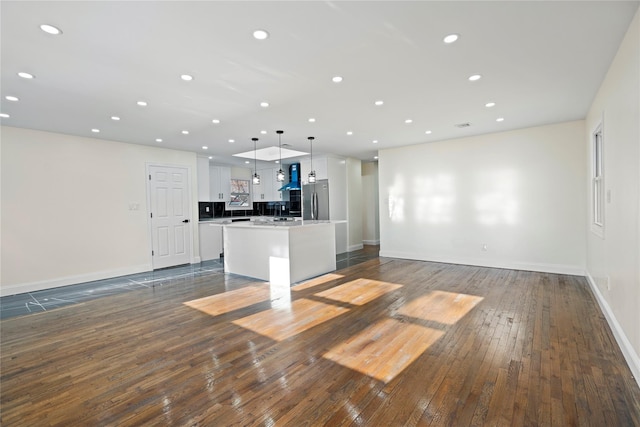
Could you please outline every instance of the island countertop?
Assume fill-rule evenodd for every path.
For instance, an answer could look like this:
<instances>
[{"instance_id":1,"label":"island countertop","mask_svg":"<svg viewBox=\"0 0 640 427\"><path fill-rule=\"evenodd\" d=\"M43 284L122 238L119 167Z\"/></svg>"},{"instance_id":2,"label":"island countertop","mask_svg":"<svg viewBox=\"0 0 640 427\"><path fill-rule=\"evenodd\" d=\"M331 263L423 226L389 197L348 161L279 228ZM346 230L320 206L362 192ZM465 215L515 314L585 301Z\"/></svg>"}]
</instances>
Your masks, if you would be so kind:
<instances>
[{"instance_id":1,"label":"island countertop","mask_svg":"<svg viewBox=\"0 0 640 427\"><path fill-rule=\"evenodd\" d=\"M257 220L255 221L247 221L224 224L225 227L242 228L269 228L292 227L299 227L316 226L326 224L335 224L347 221L332 221L326 220L322 221L318 220L298 220L276 221L263 221Z\"/></svg>"}]
</instances>

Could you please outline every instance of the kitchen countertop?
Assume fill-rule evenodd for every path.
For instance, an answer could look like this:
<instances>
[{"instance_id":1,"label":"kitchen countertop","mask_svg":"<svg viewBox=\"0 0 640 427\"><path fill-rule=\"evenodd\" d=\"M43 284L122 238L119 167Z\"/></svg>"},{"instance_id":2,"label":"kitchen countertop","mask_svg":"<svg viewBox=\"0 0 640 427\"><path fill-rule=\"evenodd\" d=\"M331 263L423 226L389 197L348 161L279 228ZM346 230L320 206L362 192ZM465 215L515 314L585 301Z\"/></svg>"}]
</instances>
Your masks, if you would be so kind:
<instances>
[{"instance_id":1,"label":"kitchen countertop","mask_svg":"<svg viewBox=\"0 0 640 427\"><path fill-rule=\"evenodd\" d=\"M241 228L267 228L269 229L285 227L304 227L342 223L346 223L346 221L317 220L296 220L294 221L248 221L224 224L226 227Z\"/></svg>"},{"instance_id":2,"label":"kitchen countertop","mask_svg":"<svg viewBox=\"0 0 640 427\"><path fill-rule=\"evenodd\" d=\"M215 223L228 224L234 222L249 222L247 221L256 222L292 222L295 220L301 220L301 217L286 217L291 219L284 221L274 220L280 217L264 216L247 216L245 217L234 217L212 218L200 219L198 223L209 223L211 222Z\"/></svg>"}]
</instances>

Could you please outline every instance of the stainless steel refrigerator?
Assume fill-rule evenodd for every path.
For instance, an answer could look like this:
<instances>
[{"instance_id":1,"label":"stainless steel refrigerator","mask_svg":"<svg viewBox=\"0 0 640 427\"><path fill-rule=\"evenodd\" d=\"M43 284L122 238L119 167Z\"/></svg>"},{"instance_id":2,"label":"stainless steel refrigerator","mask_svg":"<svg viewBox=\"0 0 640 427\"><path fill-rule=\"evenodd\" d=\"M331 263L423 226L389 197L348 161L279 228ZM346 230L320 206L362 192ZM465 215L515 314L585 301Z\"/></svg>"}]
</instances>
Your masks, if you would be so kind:
<instances>
[{"instance_id":1,"label":"stainless steel refrigerator","mask_svg":"<svg viewBox=\"0 0 640 427\"><path fill-rule=\"evenodd\" d=\"M329 189L328 180L322 179L313 184L305 184L302 189L303 205L303 220L329 220Z\"/></svg>"}]
</instances>

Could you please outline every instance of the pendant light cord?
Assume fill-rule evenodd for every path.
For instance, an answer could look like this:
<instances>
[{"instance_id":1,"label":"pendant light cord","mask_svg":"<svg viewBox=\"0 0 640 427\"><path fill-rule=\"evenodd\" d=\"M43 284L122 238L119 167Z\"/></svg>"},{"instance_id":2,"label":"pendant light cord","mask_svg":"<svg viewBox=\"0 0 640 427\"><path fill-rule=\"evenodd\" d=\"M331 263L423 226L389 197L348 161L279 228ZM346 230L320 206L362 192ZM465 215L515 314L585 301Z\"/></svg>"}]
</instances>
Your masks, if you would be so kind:
<instances>
[{"instance_id":1,"label":"pendant light cord","mask_svg":"<svg viewBox=\"0 0 640 427\"><path fill-rule=\"evenodd\" d=\"M258 138L252 138L252 139L254 142L254 173L257 173L257 144Z\"/></svg>"},{"instance_id":2,"label":"pendant light cord","mask_svg":"<svg viewBox=\"0 0 640 427\"><path fill-rule=\"evenodd\" d=\"M258 138L251 138L254 143L254 173L252 179L253 184L255 185L259 185L260 181L260 177L257 173L257 144Z\"/></svg>"},{"instance_id":3,"label":"pendant light cord","mask_svg":"<svg viewBox=\"0 0 640 427\"><path fill-rule=\"evenodd\" d=\"M284 182L284 172L282 168L281 146L281 135L282 135L284 131L282 130L277 130L276 133L278 134L279 138L279 167L280 165L277 175L277 181L282 182Z\"/></svg>"}]
</instances>

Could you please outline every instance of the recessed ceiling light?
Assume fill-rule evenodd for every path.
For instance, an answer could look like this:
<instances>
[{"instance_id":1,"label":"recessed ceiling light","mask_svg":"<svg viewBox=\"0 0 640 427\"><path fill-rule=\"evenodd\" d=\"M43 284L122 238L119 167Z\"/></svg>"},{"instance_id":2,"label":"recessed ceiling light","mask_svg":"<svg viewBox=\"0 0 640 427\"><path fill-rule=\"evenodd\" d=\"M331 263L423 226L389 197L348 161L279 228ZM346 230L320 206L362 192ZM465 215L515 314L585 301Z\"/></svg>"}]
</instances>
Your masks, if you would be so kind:
<instances>
[{"instance_id":1,"label":"recessed ceiling light","mask_svg":"<svg viewBox=\"0 0 640 427\"><path fill-rule=\"evenodd\" d=\"M354 134L353 133L352 131L347 131L346 134L350 136Z\"/></svg>"},{"instance_id":2,"label":"recessed ceiling light","mask_svg":"<svg viewBox=\"0 0 640 427\"><path fill-rule=\"evenodd\" d=\"M410 124L414 121L411 119L406 119L405 122L406 124Z\"/></svg>"},{"instance_id":3,"label":"recessed ceiling light","mask_svg":"<svg viewBox=\"0 0 640 427\"><path fill-rule=\"evenodd\" d=\"M497 104L494 102L489 102L485 104L485 107L490 108L495 106Z\"/></svg>"},{"instance_id":4,"label":"recessed ceiling light","mask_svg":"<svg viewBox=\"0 0 640 427\"><path fill-rule=\"evenodd\" d=\"M335 83L339 83L343 81L343 78L340 76L334 76L332 79L333 82Z\"/></svg>"},{"instance_id":5,"label":"recessed ceiling light","mask_svg":"<svg viewBox=\"0 0 640 427\"><path fill-rule=\"evenodd\" d=\"M202 146L203 151L204 150L208 150L208 146Z\"/></svg>"},{"instance_id":6,"label":"recessed ceiling light","mask_svg":"<svg viewBox=\"0 0 640 427\"><path fill-rule=\"evenodd\" d=\"M265 130L261 130L260 133L263 134L267 134L267 131Z\"/></svg>"},{"instance_id":7,"label":"recessed ceiling light","mask_svg":"<svg viewBox=\"0 0 640 427\"><path fill-rule=\"evenodd\" d=\"M220 122L220 120L218 119L214 119L213 118L212 123L217 124L221 123Z\"/></svg>"},{"instance_id":8,"label":"recessed ceiling light","mask_svg":"<svg viewBox=\"0 0 640 427\"><path fill-rule=\"evenodd\" d=\"M229 143L233 143L236 141L233 139L229 139L228 141Z\"/></svg>"},{"instance_id":9,"label":"recessed ceiling light","mask_svg":"<svg viewBox=\"0 0 640 427\"><path fill-rule=\"evenodd\" d=\"M260 105L261 107L265 108L269 107L269 103L267 102L261 102Z\"/></svg>"},{"instance_id":10,"label":"recessed ceiling light","mask_svg":"<svg viewBox=\"0 0 640 427\"><path fill-rule=\"evenodd\" d=\"M47 24L43 24L39 26L41 30L49 34L55 35L59 35L63 32L58 28L54 26Z\"/></svg>"},{"instance_id":11,"label":"recessed ceiling light","mask_svg":"<svg viewBox=\"0 0 640 427\"><path fill-rule=\"evenodd\" d=\"M470 81L476 81L480 79L481 79L482 76L478 74L473 74L475 75L471 75L468 79Z\"/></svg>"},{"instance_id":12,"label":"recessed ceiling light","mask_svg":"<svg viewBox=\"0 0 640 427\"><path fill-rule=\"evenodd\" d=\"M377 144L378 142L378 140L373 140L372 142L373 144Z\"/></svg>"},{"instance_id":13,"label":"recessed ceiling light","mask_svg":"<svg viewBox=\"0 0 640 427\"><path fill-rule=\"evenodd\" d=\"M160 138L156 138L155 141L157 142L161 142L164 141Z\"/></svg>"},{"instance_id":14,"label":"recessed ceiling light","mask_svg":"<svg viewBox=\"0 0 640 427\"><path fill-rule=\"evenodd\" d=\"M265 30L259 29L260 30L255 30L253 33L253 37L256 39L260 40L264 40L268 38L269 37L269 33Z\"/></svg>"},{"instance_id":15,"label":"recessed ceiling light","mask_svg":"<svg viewBox=\"0 0 640 427\"><path fill-rule=\"evenodd\" d=\"M503 117L500 117L496 119L497 122L501 122L505 120L504 119Z\"/></svg>"},{"instance_id":16,"label":"recessed ceiling light","mask_svg":"<svg viewBox=\"0 0 640 427\"><path fill-rule=\"evenodd\" d=\"M181 133L185 135L188 135L189 133L189 131L187 130L182 130Z\"/></svg>"},{"instance_id":17,"label":"recessed ceiling light","mask_svg":"<svg viewBox=\"0 0 640 427\"><path fill-rule=\"evenodd\" d=\"M248 164L252 163L251 162L247 160L243 163Z\"/></svg>"},{"instance_id":18,"label":"recessed ceiling light","mask_svg":"<svg viewBox=\"0 0 640 427\"><path fill-rule=\"evenodd\" d=\"M3 118L8 118L11 116L8 114L4 113L0 113L0 117Z\"/></svg>"},{"instance_id":19,"label":"recessed ceiling light","mask_svg":"<svg viewBox=\"0 0 640 427\"><path fill-rule=\"evenodd\" d=\"M193 80L193 76L186 74L184 74L180 76L182 80L187 81L191 81Z\"/></svg>"},{"instance_id":20,"label":"recessed ceiling light","mask_svg":"<svg viewBox=\"0 0 640 427\"><path fill-rule=\"evenodd\" d=\"M308 121L312 123L316 121L316 119L314 118L309 118Z\"/></svg>"},{"instance_id":21,"label":"recessed ceiling light","mask_svg":"<svg viewBox=\"0 0 640 427\"><path fill-rule=\"evenodd\" d=\"M120 119L120 117L116 116L112 116L111 119L115 121L119 121Z\"/></svg>"},{"instance_id":22,"label":"recessed ceiling light","mask_svg":"<svg viewBox=\"0 0 640 427\"><path fill-rule=\"evenodd\" d=\"M376 101L375 100L375 105L378 106L380 106L384 104L384 101L380 100Z\"/></svg>"},{"instance_id":23,"label":"recessed ceiling light","mask_svg":"<svg viewBox=\"0 0 640 427\"><path fill-rule=\"evenodd\" d=\"M213 156L209 156L208 159L211 160L213 159Z\"/></svg>"},{"instance_id":24,"label":"recessed ceiling light","mask_svg":"<svg viewBox=\"0 0 640 427\"><path fill-rule=\"evenodd\" d=\"M95 133L99 133L100 131L99 129L95 128L94 128L90 130L92 131L91 132Z\"/></svg>"},{"instance_id":25,"label":"recessed ceiling light","mask_svg":"<svg viewBox=\"0 0 640 427\"><path fill-rule=\"evenodd\" d=\"M446 36L443 38L444 43L449 44L454 42L458 40L459 36L458 34L450 34Z\"/></svg>"},{"instance_id":26,"label":"recessed ceiling light","mask_svg":"<svg viewBox=\"0 0 640 427\"><path fill-rule=\"evenodd\" d=\"M378 157L379 156L374 156L374 160L375 158L377 161Z\"/></svg>"},{"instance_id":27,"label":"recessed ceiling light","mask_svg":"<svg viewBox=\"0 0 640 427\"><path fill-rule=\"evenodd\" d=\"M19 101L19 98L14 96L7 96L4 98L10 101L16 102Z\"/></svg>"},{"instance_id":28,"label":"recessed ceiling light","mask_svg":"<svg viewBox=\"0 0 640 427\"><path fill-rule=\"evenodd\" d=\"M137 101L137 105L140 106L146 106L148 105L147 102L143 101Z\"/></svg>"},{"instance_id":29,"label":"recessed ceiling light","mask_svg":"<svg viewBox=\"0 0 640 427\"><path fill-rule=\"evenodd\" d=\"M430 134L433 132L431 130L427 130L426 132L425 130L425 134Z\"/></svg>"},{"instance_id":30,"label":"recessed ceiling light","mask_svg":"<svg viewBox=\"0 0 640 427\"><path fill-rule=\"evenodd\" d=\"M33 79L35 76L29 73L25 72L19 72L18 75L19 76L22 78L29 79Z\"/></svg>"}]
</instances>

